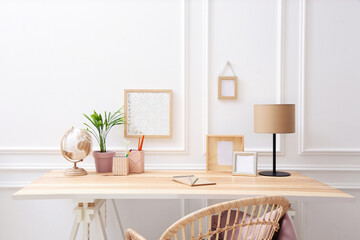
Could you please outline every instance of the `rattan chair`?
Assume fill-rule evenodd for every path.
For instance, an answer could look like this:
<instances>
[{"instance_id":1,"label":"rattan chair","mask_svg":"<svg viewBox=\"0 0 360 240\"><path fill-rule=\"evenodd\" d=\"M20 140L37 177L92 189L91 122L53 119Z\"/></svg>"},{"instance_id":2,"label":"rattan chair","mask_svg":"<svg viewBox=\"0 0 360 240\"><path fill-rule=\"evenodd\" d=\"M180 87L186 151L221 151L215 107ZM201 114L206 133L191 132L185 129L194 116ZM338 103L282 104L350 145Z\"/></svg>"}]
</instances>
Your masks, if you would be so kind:
<instances>
[{"instance_id":1,"label":"rattan chair","mask_svg":"<svg viewBox=\"0 0 360 240\"><path fill-rule=\"evenodd\" d=\"M188 239L195 240L217 240L221 239L228 240L269 240L273 238L274 233L278 231L280 218L284 215L290 205L288 200L284 197L276 196L268 196L266 197L260 197L243 199L225 202L201 209L182 218L169 227L160 238L160 240L184 240ZM147 240L144 237L132 229L126 229L126 240Z\"/></svg>"}]
</instances>

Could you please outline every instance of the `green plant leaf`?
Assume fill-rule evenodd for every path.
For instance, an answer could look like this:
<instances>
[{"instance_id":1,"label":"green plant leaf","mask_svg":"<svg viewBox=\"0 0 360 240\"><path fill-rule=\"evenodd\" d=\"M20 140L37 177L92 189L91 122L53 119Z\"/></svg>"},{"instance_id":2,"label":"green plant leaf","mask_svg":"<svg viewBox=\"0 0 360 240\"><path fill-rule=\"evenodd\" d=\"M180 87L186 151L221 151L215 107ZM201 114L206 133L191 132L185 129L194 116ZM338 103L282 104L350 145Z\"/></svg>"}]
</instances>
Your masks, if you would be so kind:
<instances>
[{"instance_id":1,"label":"green plant leaf","mask_svg":"<svg viewBox=\"0 0 360 240\"><path fill-rule=\"evenodd\" d=\"M92 134L98 142L100 147L100 151L102 152L106 151L106 140L107 136L112 128L113 127L119 125L125 124L125 116L123 112L122 111L124 107L124 106L120 108L120 109L113 113L105 111L104 114L104 119L102 115L98 113L94 110L90 117L88 115L84 114L83 114L89 121L94 127L93 129L89 124L85 123L83 124L89 128L85 129Z\"/></svg>"}]
</instances>

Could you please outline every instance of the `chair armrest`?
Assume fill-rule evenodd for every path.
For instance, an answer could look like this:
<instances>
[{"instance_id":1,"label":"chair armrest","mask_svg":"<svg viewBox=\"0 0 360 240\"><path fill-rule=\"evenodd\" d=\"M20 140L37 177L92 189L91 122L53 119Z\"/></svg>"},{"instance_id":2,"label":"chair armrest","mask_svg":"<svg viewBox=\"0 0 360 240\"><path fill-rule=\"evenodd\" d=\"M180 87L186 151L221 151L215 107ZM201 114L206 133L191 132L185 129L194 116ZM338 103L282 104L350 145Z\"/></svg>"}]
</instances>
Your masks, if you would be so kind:
<instances>
[{"instance_id":1,"label":"chair armrest","mask_svg":"<svg viewBox=\"0 0 360 240\"><path fill-rule=\"evenodd\" d=\"M125 235L125 239L128 240L146 240L146 238L141 235L134 230L129 228L130 229L126 229Z\"/></svg>"}]
</instances>

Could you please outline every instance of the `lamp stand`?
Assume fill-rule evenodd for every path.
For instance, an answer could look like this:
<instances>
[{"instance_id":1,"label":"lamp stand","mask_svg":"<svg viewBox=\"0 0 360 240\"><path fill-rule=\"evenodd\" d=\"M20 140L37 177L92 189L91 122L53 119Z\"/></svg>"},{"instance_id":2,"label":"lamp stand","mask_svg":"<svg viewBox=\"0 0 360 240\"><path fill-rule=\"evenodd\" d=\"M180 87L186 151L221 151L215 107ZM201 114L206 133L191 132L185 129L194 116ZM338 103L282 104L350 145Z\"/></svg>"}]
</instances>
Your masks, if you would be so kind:
<instances>
[{"instance_id":1,"label":"lamp stand","mask_svg":"<svg viewBox=\"0 0 360 240\"><path fill-rule=\"evenodd\" d=\"M273 170L271 171L265 171L259 172L260 175L265 176L281 177L290 176L290 173L286 172L276 171L276 135L274 132L273 137Z\"/></svg>"}]
</instances>

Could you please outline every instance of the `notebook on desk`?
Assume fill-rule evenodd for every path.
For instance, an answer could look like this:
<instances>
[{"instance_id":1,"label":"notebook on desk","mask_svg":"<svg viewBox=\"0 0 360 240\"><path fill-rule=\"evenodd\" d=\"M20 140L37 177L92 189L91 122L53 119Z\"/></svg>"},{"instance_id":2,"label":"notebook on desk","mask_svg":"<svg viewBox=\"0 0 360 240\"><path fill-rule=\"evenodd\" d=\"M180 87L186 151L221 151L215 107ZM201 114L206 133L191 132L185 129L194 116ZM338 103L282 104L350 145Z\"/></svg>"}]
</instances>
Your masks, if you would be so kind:
<instances>
[{"instance_id":1,"label":"notebook on desk","mask_svg":"<svg viewBox=\"0 0 360 240\"><path fill-rule=\"evenodd\" d=\"M204 178L199 178L193 175L188 175L184 176L173 176L172 180L176 182L190 186L199 186L210 185L214 185L217 183L213 182L212 182Z\"/></svg>"}]
</instances>

